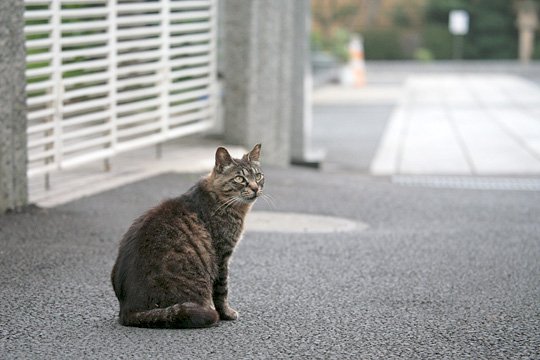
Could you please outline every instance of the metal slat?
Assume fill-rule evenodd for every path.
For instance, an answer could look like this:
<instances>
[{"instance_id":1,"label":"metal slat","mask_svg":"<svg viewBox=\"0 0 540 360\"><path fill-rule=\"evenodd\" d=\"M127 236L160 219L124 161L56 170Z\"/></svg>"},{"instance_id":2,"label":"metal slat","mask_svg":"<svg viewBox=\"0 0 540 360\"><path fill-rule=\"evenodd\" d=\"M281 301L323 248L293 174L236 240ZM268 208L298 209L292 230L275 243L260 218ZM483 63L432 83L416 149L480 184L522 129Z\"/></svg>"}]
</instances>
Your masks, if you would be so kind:
<instances>
[{"instance_id":1,"label":"metal slat","mask_svg":"<svg viewBox=\"0 0 540 360\"><path fill-rule=\"evenodd\" d=\"M92 86L79 89L75 90L65 91L64 94L64 100L74 99L75 98L92 95L92 96L105 94L108 90L108 88L109 88L107 84L104 85Z\"/></svg>"},{"instance_id":2,"label":"metal slat","mask_svg":"<svg viewBox=\"0 0 540 360\"><path fill-rule=\"evenodd\" d=\"M45 159L46 158L54 156L55 152L55 149L50 149L52 150L47 150L34 153L33 152L29 152L28 157L28 161L31 162Z\"/></svg>"},{"instance_id":3,"label":"metal slat","mask_svg":"<svg viewBox=\"0 0 540 360\"><path fill-rule=\"evenodd\" d=\"M211 6L211 1L206 0L198 1L176 1L172 0L170 4L170 8L173 10L182 10L192 8L200 8L207 7Z\"/></svg>"},{"instance_id":4,"label":"metal slat","mask_svg":"<svg viewBox=\"0 0 540 360\"><path fill-rule=\"evenodd\" d=\"M129 61L133 61L154 60L159 60L161 55L159 50L150 50L152 51L131 52L127 54L118 55L117 58L118 63L121 63Z\"/></svg>"},{"instance_id":5,"label":"metal slat","mask_svg":"<svg viewBox=\"0 0 540 360\"><path fill-rule=\"evenodd\" d=\"M155 3L144 3L138 2L140 3L133 4L129 3L123 4L117 4L117 10L119 14L125 14L145 12L154 11L160 11L161 7L161 5L159 2Z\"/></svg>"},{"instance_id":6,"label":"metal slat","mask_svg":"<svg viewBox=\"0 0 540 360\"><path fill-rule=\"evenodd\" d=\"M47 81L43 81L32 83L28 83L26 87L27 93L31 93L33 92L47 90L53 86L54 82L50 80L45 80Z\"/></svg>"},{"instance_id":7,"label":"metal slat","mask_svg":"<svg viewBox=\"0 0 540 360\"><path fill-rule=\"evenodd\" d=\"M177 105L173 106L170 106L169 111L170 116L174 116L176 114L183 113L197 109L200 109L204 107L208 107L210 104L208 100L198 100L200 101L189 102L191 103Z\"/></svg>"},{"instance_id":8,"label":"metal slat","mask_svg":"<svg viewBox=\"0 0 540 360\"><path fill-rule=\"evenodd\" d=\"M27 119L31 121L34 120L46 117L52 116L54 113L54 109L50 108L45 109L36 111L29 111L27 115Z\"/></svg>"},{"instance_id":9,"label":"metal slat","mask_svg":"<svg viewBox=\"0 0 540 360\"><path fill-rule=\"evenodd\" d=\"M173 33L191 32L196 31L209 30L211 26L209 22L201 22L201 23L179 24L174 24L170 26L170 32Z\"/></svg>"},{"instance_id":10,"label":"metal slat","mask_svg":"<svg viewBox=\"0 0 540 360\"><path fill-rule=\"evenodd\" d=\"M211 48L209 45L198 45L194 46L188 46L170 49L170 56L172 57L180 55L196 54L201 53L205 53L210 52Z\"/></svg>"},{"instance_id":11,"label":"metal slat","mask_svg":"<svg viewBox=\"0 0 540 360\"><path fill-rule=\"evenodd\" d=\"M117 69L117 76L121 77L129 75L131 76L135 73L149 72L153 71L157 71L161 69L161 63L154 62L154 63L145 64L127 65L122 66L118 68Z\"/></svg>"},{"instance_id":12,"label":"metal slat","mask_svg":"<svg viewBox=\"0 0 540 360\"><path fill-rule=\"evenodd\" d=\"M63 153L64 154L68 154L74 152L79 151L83 149L89 148L97 146L111 143L111 141L110 137L101 137L97 138L85 141L81 141L73 144L69 144L69 145L64 144L62 149Z\"/></svg>"},{"instance_id":13,"label":"metal slat","mask_svg":"<svg viewBox=\"0 0 540 360\"><path fill-rule=\"evenodd\" d=\"M143 101L138 102L119 105L116 107L117 113L117 114L121 114L126 113L138 111L147 108L159 106L161 102L162 101L158 98L159 99L154 99Z\"/></svg>"},{"instance_id":14,"label":"metal slat","mask_svg":"<svg viewBox=\"0 0 540 360\"><path fill-rule=\"evenodd\" d=\"M86 18L93 17L108 16L108 9L105 7L84 7L86 8L74 9L62 9L60 12L62 19Z\"/></svg>"},{"instance_id":15,"label":"metal slat","mask_svg":"<svg viewBox=\"0 0 540 360\"><path fill-rule=\"evenodd\" d=\"M210 11L193 11L191 12L172 13L170 16L170 20L173 21L180 21L191 20L202 19L206 19L210 18Z\"/></svg>"},{"instance_id":16,"label":"metal slat","mask_svg":"<svg viewBox=\"0 0 540 360\"><path fill-rule=\"evenodd\" d=\"M178 45L186 43L203 42L208 41L212 38L210 33L204 33L202 34L178 35L178 36L171 37L170 42L171 45Z\"/></svg>"},{"instance_id":17,"label":"metal slat","mask_svg":"<svg viewBox=\"0 0 540 360\"><path fill-rule=\"evenodd\" d=\"M63 60L75 58L80 57L88 57L102 55L107 55L110 50L109 46L107 45L103 45L105 46L95 47L88 49L75 50L63 51L60 56Z\"/></svg>"},{"instance_id":18,"label":"metal slat","mask_svg":"<svg viewBox=\"0 0 540 360\"><path fill-rule=\"evenodd\" d=\"M34 63L39 62L50 61L51 60L53 56L52 54L47 52L48 53L44 53L29 55L27 55L26 59L27 63Z\"/></svg>"},{"instance_id":19,"label":"metal slat","mask_svg":"<svg viewBox=\"0 0 540 360\"><path fill-rule=\"evenodd\" d=\"M25 11L24 15L24 19L27 20L31 20L50 19L54 13L50 10L33 10L31 11Z\"/></svg>"},{"instance_id":20,"label":"metal slat","mask_svg":"<svg viewBox=\"0 0 540 360\"><path fill-rule=\"evenodd\" d=\"M161 20L161 15L159 14L151 14L149 15L143 15L133 16L119 17L117 20L117 24L120 25L131 25L138 24L159 23Z\"/></svg>"},{"instance_id":21,"label":"metal slat","mask_svg":"<svg viewBox=\"0 0 540 360\"><path fill-rule=\"evenodd\" d=\"M50 47L53 43L51 39L49 38L44 38L46 39L41 39L27 40L26 43L26 48L28 49L32 49Z\"/></svg>"},{"instance_id":22,"label":"metal slat","mask_svg":"<svg viewBox=\"0 0 540 360\"><path fill-rule=\"evenodd\" d=\"M170 63L171 68L177 68L186 66L193 65L207 64L211 62L211 58L208 54L203 56L195 56L177 59L171 60Z\"/></svg>"},{"instance_id":23,"label":"metal slat","mask_svg":"<svg viewBox=\"0 0 540 360\"><path fill-rule=\"evenodd\" d=\"M83 30L102 30L108 27L108 21L98 20L96 21L75 22L73 23L65 23L60 26L60 30L63 32L77 32Z\"/></svg>"},{"instance_id":24,"label":"metal slat","mask_svg":"<svg viewBox=\"0 0 540 360\"><path fill-rule=\"evenodd\" d=\"M117 33L118 38L123 38L127 39L131 38L147 36L155 36L160 35L161 31L161 28L160 28L157 23L156 26L148 27L132 28L128 29L118 30Z\"/></svg>"},{"instance_id":25,"label":"metal slat","mask_svg":"<svg viewBox=\"0 0 540 360\"><path fill-rule=\"evenodd\" d=\"M177 79L187 77L204 75L209 73L210 68L207 66L203 67L195 67L172 72L171 77L173 79Z\"/></svg>"},{"instance_id":26,"label":"metal slat","mask_svg":"<svg viewBox=\"0 0 540 360\"><path fill-rule=\"evenodd\" d=\"M160 116L160 111L158 110L154 110L156 111L152 111L140 113L123 117L119 117L116 122L119 127L127 125L135 124L142 121L154 120Z\"/></svg>"},{"instance_id":27,"label":"metal slat","mask_svg":"<svg viewBox=\"0 0 540 360\"><path fill-rule=\"evenodd\" d=\"M161 123L159 122L156 122L152 123L139 126L127 128L125 129L118 129L118 136L119 138L123 138L136 135L143 133L148 132L159 129L161 127Z\"/></svg>"},{"instance_id":28,"label":"metal slat","mask_svg":"<svg viewBox=\"0 0 540 360\"><path fill-rule=\"evenodd\" d=\"M52 67L48 66L47 67L32 69L30 69L26 70L26 77L29 78L37 77L39 76L50 75L54 72L53 71Z\"/></svg>"},{"instance_id":29,"label":"metal slat","mask_svg":"<svg viewBox=\"0 0 540 360\"><path fill-rule=\"evenodd\" d=\"M116 82L118 90L119 89L126 87L137 85L145 85L150 83L154 83L160 81L161 77L158 75L152 75L148 76L145 76L130 78L123 79Z\"/></svg>"},{"instance_id":30,"label":"metal slat","mask_svg":"<svg viewBox=\"0 0 540 360\"><path fill-rule=\"evenodd\" d=\"M131 90L117 93L117 101L122 102L120 101L125 101L132 100L144 97L157 96L161 90L157 87L153 87L149 88L146 88L138 90Z\"/></svg>"},{"instance_id":31,"label":"metal slat","mask_svg":"<svg viewBox=\"0 0 540 360\"><path fill-rule=\"evenodd\" d=\"M89 83L105 81L109 78L109 74L105 72L102 72L102 73L83 75L75 77L64 79L62 81L63 85L66 87L74 86L78 84L82 84Z\"/></svg>"},{"instance_id":32,"label":"metal slat","mask_svg":"<svg viewBox=\"0 0 540 360\"><path fill-rule=\"evenodd\" d=\"M111 110L106 110L104 111L91 113L89 114L81 115L69 118L64 118L61 124L63 128L78 125L80 125L95 121L107 119L111 116Z\"/></svg>"},{"instance_id":33,"label":"metal slat","mask_svg":"<svg viewBox=\"0 0 540 360\"><path fill-rule=\"evenodd\" d=\"M191 100L191 99L204 98L209 96L209 92L206 88L205 90L200 90L188 92L172 95L171 94L169 98L171 103L182 101Z\"/></svg>"},{"instance_id":34,"label":"metal slat","mask_svg":"<svg viewBox=\"0 0 540 360\"><path fill-rule=\"evenodd\" d=\"M81 138L85 136L96 134L96 133L110 131L111 127L111 123L105 123L107 124L103 124L95 126L88 127L80 130L68 132L64 131L63 135L62 136L63 140L70 140L78 138Z\"/></svg>"},{"instance_id":35,"label":"metal slat","mask_svg":"<svg viewBox=\"0 0 540 360\"><path fill-rule=\"evenodd\" d=\"M183 115L176 116L172 116L169 121L169 125L172 126L176 126L184 123L193 121L195 120L209 118L207 117L211 114L209 109L205 108L195 112Z\"/></svg>"},{"instance_id":36,"label":"metal slat","mask_svg":"<svg viewBox=\"0 0 540 360\"><path fill-rule=\"evenodd\" d=\"M160 47L162 43L162 39L158 38L154 38L150 39L139 39L123 40L117 43L117 47L118 51L123 51L138 48Z\"/></svg>"},{"instance_id":37,"label":"metal slat","mask_svg":"<svg viewBox=\"0 0 540 360\"><path fill-rule=\"evenodd\" d=\"M79 102L67 105L64 105L63 110L63 114L67 114L75 112L79 112L89 110L96 108L103 107L109 105L111 99L105 98L99 99Z\"/></svg>"},{"instance_id":38,"label":"metal slat","mask_svg":"<svg viewBox=\"0 0 540 360\"><path fill-rule=\"evenodd\" d=\"M108 34L104 33L102 34L83 35L77 36L63 37L60 41L62 46L86 45L98 43L106 43L108 40Z\"/></svg>"},{"instance_id":39,"label":"metal slat","mask_svg":"<svg viewBox=\"0 0 540 360\"><path fill-rule=\"evenodd\" d=\"M31 107L34 106L45 103L50 102L55 98L52 94L45 94L47 95L35 96L28 96L27 99L27 106Z\"/></svg>"},{"instance_id":40,"label":"metal slat","mask_svg":"<svg viewBox=\"0 0 540 360\"><path fill-rule=\"evenodd\" d=\"M37 139L29 139L28 142L28 148L34 148L39 146L43 146L47 144L51 144L53 143L55 139L54 136L47 136L49 137L45 137Z\"/></svg>"},{"instance_id":41,"label":"metal slat","mask_svg":"<svg viewBox=\"0 0 540 360\"><path fill-rule=\"evenodd\" d=\"M61 66L61 72L68 72L80 70L84 70L101 69L107 67L109 64L108 58L103 60L99 60L83 61L70 64L64 65Z\"/></svg>"},{"instance_id":42,"label":"metal slat","mask_svg":"<svg viewBox=\"0 0 540 360\"><path fill-rule=\"evenodd\" d=\"M184 81L177 83L171 84L168 91L172 92L181 90L185 90L191 88L203 86L206 86L210 84L210 78L207 77L195 80Z\"/></svg>"},{"instance_id":43,"label":"metal slat","mask_svg":"<svg viewBox=\"0 0 540 360\"><path fill-rule=\"evenodd\" d=\"M42 132L50 130L54 128L54 123L52 122L49 122L45 123L40 123L42 124L28 126L27 130L27 134L30 135L34 134L35 133Z\"/></svg>"},{"instance_id":44,"label":"metal slat","mask_svg":"<svg viewBox=\"0 0 540 360\"><path fill-rule=\"evenodd\" d=\"M25 35L48 33L52 31L52 25L48 24L41 24L39 25L27 25L24 27L24 31Z\"/></svg>"}]
</instances>

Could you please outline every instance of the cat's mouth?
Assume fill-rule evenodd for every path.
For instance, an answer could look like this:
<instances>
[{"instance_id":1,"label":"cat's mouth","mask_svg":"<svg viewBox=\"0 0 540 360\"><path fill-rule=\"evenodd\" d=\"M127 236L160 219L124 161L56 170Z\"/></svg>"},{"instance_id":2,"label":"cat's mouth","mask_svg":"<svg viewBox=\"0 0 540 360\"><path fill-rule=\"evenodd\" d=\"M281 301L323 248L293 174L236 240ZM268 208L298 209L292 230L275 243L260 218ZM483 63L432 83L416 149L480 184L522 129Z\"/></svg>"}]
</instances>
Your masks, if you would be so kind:
<instances>
[{"instance_id":1,"label":"cat's mouth","mask_svg":"<svg viewBox=\"0 0 540 360\"><path fill-rule=\"evenodd\" d=\"M244 200L248 202L253 202L259 197L257 196L259 195L255 194L250 197L243 197Z\"/></svg>"}]
</instances>

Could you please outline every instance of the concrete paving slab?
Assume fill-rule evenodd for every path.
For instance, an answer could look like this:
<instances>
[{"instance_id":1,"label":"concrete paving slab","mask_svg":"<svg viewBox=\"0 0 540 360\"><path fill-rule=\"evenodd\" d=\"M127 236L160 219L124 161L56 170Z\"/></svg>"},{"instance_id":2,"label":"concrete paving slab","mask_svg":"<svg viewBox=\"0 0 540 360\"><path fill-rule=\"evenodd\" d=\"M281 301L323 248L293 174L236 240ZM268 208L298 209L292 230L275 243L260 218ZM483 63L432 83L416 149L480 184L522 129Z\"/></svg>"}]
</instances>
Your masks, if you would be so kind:
<instances>
[{"instance_id":1,"label":"concrete paving slab","mask_svg":"<svg viewBox=\"0 0 540 360\"><path fill-rule=\"evenodd\" d=\"M528 174L533 175L540 174L540 153L538 148L540 121L536 116L540 110L540 86L515 76L491 74L480 75L460 74L416 75L408 78L404 89L405 95L401 99L390 122L371 166L371 173L377 175L406 174L460 174L465 175ZM404 113L408 114L407 121L402 120Z\"/></svg>"}]
</instances>

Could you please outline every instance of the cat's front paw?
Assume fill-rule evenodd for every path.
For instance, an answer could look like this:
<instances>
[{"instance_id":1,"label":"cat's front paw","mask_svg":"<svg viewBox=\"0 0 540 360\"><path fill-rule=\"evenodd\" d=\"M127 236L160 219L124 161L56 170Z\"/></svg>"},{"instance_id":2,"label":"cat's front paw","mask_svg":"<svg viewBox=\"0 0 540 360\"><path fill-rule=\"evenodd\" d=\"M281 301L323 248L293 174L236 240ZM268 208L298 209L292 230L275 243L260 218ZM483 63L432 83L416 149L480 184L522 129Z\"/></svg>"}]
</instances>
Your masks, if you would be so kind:
<instances>
[{"instance_id":1,"label":"cat's front paw","mask_svg":"<svg viewBox=\"0 0 540 360\"><path fill-rule=\"evenodd\" d=\"M238 312L233 309L229 307L226 307L226 308L219 310L220 319L223 320L234 320L238 319L239 315Z\"/></svg>"}]
</instances>

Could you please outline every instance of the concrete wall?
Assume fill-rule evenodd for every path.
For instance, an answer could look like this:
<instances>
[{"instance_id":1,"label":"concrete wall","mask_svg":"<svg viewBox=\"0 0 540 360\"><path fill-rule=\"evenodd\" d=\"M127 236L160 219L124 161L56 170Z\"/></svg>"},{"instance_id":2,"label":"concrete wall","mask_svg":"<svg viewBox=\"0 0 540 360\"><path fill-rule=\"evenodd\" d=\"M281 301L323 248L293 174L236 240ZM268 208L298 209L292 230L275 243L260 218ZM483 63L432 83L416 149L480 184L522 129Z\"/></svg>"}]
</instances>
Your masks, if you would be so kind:
<instances>
[{"instance_id":1,"label":"concrete wall","mask_svg":"<svg viewBox=\"0 0 540 360\"><path fill-rule=\"evenodd\" d=\"M0 0L0 7L0 213L10 209L15 209L25 205L28 201L26 169L27 159L26 122L25 63L24 10L24 2L20 0Z\"/></svg>"},{"instance_id":2,"label":"concrete wall","mask_svg":"<svg viewBox=\"0 0 540 360\"><path fill-rule=\"evenodd\" d=\"M287 166L291 161L292 157L291 136L296 121L304 122L305 101L303 94L305 56L304 45L307 41L305 29L306 12L309 8L309 0L229 0L221 2L222 61L219 67L223 78L224 133L226 142L250 147L259 142L263 144L264 164ZM297 124L296 128L304 129L302 124ZM304 136L303 132L292 137Z\"/></svg>"}]
</instances>

